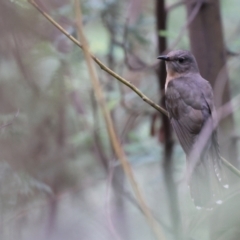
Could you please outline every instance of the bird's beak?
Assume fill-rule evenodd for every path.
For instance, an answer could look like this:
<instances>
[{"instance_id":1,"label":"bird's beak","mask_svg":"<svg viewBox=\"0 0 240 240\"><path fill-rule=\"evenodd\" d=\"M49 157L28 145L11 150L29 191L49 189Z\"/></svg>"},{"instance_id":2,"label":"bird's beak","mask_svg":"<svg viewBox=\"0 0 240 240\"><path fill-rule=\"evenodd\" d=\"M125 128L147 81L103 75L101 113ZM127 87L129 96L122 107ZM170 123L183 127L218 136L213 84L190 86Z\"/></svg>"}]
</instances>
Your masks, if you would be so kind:
<instances>
[{"instance_id":1,"label":"bird's beak","mask_svg":"<svg viewBox=\"0 0 240 240\"><path fill-rule=\"evenodd\" d=\"M169 61L170 60L168 56L167 55L163 55L156 58L159 59L166 61Z\"/></svg>"}]
</instances>

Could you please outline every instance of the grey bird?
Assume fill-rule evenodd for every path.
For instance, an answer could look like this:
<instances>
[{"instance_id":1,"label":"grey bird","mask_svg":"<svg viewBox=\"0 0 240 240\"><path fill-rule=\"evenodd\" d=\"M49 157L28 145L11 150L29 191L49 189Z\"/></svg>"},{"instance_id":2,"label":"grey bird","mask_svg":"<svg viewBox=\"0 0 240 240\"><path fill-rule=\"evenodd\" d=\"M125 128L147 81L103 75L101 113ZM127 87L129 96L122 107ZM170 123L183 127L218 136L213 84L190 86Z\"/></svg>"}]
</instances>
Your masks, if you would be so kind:
<instances>
[{"instance_id":1,"label":"grey bird","mask_svg":"<svg viewBox=\"0 0 240 240\"><path fill-rule=\"evenodd\" d=\"M189 156L194 147L198 145L198 138L206 122L213 119L215 109L214 104L212 87L209 82L201 77L195 57L193 56L191 52L183 50L175 50L166 55L157 57L166 62L167 77L166 79L165 88L166 108L167 108L172 126L186 155L187 161L187 165L191 164L190 162ZM190 188L190 192L196 206L202 207L214 202L222 203L220 198L225 188L228 188L226 176L219 152L219 148L217 136L217 130L213 130L211 136L200 155L191 175L189 184Z\"/></svg>"}]
</instances>

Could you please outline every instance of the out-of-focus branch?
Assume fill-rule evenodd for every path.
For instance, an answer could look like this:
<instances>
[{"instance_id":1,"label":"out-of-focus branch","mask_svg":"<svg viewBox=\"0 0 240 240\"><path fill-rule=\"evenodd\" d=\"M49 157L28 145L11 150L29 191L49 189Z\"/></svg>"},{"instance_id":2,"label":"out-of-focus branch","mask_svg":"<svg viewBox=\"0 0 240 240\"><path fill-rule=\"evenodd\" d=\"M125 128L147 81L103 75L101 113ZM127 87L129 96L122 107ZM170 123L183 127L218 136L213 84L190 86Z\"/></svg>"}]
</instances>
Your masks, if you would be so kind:
<instances>
[{"instance_id":1,"label":"out-of-focus branch","mask_svg":"<svg viewBox=\"0 0 240 240\"><path fill-rule=\"evenodd\" d=\"M129 48L128 50L126 46L126 41L128 33L128 20L127 18L124 28L124 42L122 43L115 41L115 44L122 48L123 49L125 62L128 68L132 71L143 71L147 69L155 68L158 66L158 62L155 62L151 64L146 63L132 52ZM164 54L170 51L175 48L180 41L181 39L188 27L195 18L197 15L202 5L207 0L195 0L196 4L196 5L186 22L182 27L177 37L171 46L167 48L163 51L161 51L161 54ZM181 6L179 5L190 3L190 1L184 0L176 3L175 3L166 9L166 14L168 14L170 10L174 9L176 7ZM129 60L129 54L135 59L139 66L133 66Z\"/></svg>"},{"instance_id":2,"label":"out-of-focus branch","mask_svg":"<svg viewBox=\"0 0 240 240\"><path fill-rule=\"evenodd\" d=\"M177 2L172 4L173 5L171 5L167 7L166 7L165 11L168 12L169 12L180 6L181 6L187 3L189 1L185 0L181 0Z\"/></svg>"},{"instance_id":3,"label":"out-of-focus branch","mask_svg":"<svg viewBox=\"0 0 240 240\"><path fill-rule=\"evenodd\" d=\"M12 125L14 120L18 117L19 113L19 109L18 109L12 120L2 125L0 125L0 130L10 125Z\"/></svg>"},{"instance_id":4,"label":"out-of-focus branch","mask_svg":"<svg viewBox=\"0 0 240 240\"><path fill-rule=\"evenodd\" d=\"M190 25L197 15L199 11L202 6L202 4L207 0L197 0L196 3L196 4L188 19L187 20L187 21L182 27L180 31L178 36L174 42L168 49L167 51L168 51L175 48L181 39L183 35L187 29L189 25Z\"/></svg>"},{"instance_id":5,"label":"out-of-focus branch","mask_svg":"<svg viewBox=\"0 0 240 240\"><path fill-rule=\"evenodd\" d=\"M118 240L122 240L122 239L118 234L115 228L111 217L110 210L110 203L109 205L110 199L110 190L112 183L114 172L114 160L112 160L109 165L110 165L108 170L107 185L106 191L105 204L105 208L107 220L109 227L110 230L114 239Z\"/></svg>"},{"instance_id":6,"label":"out-of-focus branch","mask_svg":"<svg viewBox=\"0 0 240 240\"><path fill-rule=\"evenodd\" d=\"M95 94L97 100L100 105L105 120L108 133L114 150L117 157L120 161L124 170L124 171L130 182L137 197L137 199L147 219L149 224L152 228L158 240L159 239L165 239L165 238L159 225L152 215L147 206L144 200L141 192L136 182L130 165L128 161L122 148L114 128L112 120L110 114L108 110L98 77L92 61L92 57L89 51L87 42L83 32L82 19L80 2L77 0L75 0L75 10L77 21L77 28L78 36L82 43L82 47L85 57L89 72L90 77L93 87Z\"/></svg>"},{"instance_id":7,"label":"out-of-focus branch","mask_svg":"<svg viewBox=\"0 0 240 240\"><path fill-rule=\"evenodd\" d=\"M237 176L240 177L240 171L235 167L231 164L225 159L222 157L221 158L225 166Z\"/></svg>"},{"instance_id":8,"label":"out-of-focus branch","mask_svg":"<svg viewBox=\"0 0 240 240\"><path fill-rule=\"evenodd\" d=\"M141 59L133 53L129 50L131 49L127 49L127 42L126 44L128 37L128 30L129 18L127 18L124 26L123 37L123 43L120 45L123 49L124 55L124 59L127 66L131 71L135 71L146 70L148 68L154 67L152 66L147 64ZM134 57L140 66L137 67L132 65L129 60L129 56L128 55L129 53Z\"/></svg>"},{"instance_id":9,"label":"out-of-focus branch","mask_svg":"<svg viewBox=\"0 0 240 240\"><path fill-rule=\"evenodd\" d=\"M226 51L227 57L239 57L240 55L240 53L239 52L231 51L230 49L226 48Z\"/></svg>"}]
</instances>

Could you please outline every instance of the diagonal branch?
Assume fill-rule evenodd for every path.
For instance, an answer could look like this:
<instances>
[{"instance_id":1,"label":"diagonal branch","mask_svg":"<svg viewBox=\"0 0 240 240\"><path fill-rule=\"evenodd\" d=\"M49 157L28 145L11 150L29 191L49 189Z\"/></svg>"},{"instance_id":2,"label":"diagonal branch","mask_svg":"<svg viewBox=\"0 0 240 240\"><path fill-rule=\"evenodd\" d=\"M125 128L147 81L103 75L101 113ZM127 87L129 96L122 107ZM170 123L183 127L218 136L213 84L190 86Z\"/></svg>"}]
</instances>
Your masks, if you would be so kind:
<instances>
[{"instance_id":1,"label":"diagonal branch","mask_svg":"<svg viewBox=\"0 0 240 240\"><path fill-rule=\"evenodd\" d=\"M77 30L78 36L82 43L82 47L84 54L89 73L92 84L96 98L101 108L104 118L106 125L107 131L112 145L117 158L118 158L122 165L124 171L128 179L131 184L136 196L140 206L143 211L148 222L156 236L158 240L165 239L162 230L158 223L148 208L143 197L138 185L135 180L133 172L118 138L112 122L111 116L106 105L106 102L104 97L96 70L92 60L93 57L90 53L86 39L83 31L82 20L81 6L79 0L75 0L75 4L74 4L77 23Z\"/></svg>"}]
</instances>

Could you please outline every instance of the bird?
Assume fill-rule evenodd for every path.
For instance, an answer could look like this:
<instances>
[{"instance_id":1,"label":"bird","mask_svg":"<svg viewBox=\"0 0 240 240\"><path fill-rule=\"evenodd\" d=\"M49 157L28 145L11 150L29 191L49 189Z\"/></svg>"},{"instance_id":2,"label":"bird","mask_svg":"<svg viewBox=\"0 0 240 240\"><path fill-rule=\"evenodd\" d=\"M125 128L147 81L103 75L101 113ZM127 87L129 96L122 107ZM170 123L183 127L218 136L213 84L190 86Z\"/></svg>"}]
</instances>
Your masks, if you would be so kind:
<instances>
[{"instance_id":1,"label":"bird","mask_svg":"<svg viewBox=\"0 0 240 240\"><path fill-rule=\"evenodd\" d=\"M165 103L169 116L171 124L186 155L187 166L190 166L192 160L190 156L192 150L198 147L201 132L208 121L213 123L216 111L214 104L213 91L210 83L201 76L199 70L197 62L195 58L191 52L186 50L174 50L165 55L160 56L157 58L165 61L167 75L165 85ZM217 129L212 129L210 136L199 156L191 174L189 182L190 193L195 205L199 207L207 206L211 203L215 203L222 204L221 198L224 192L229 186L219 149Z\"/></svg>"}]
</instances>

